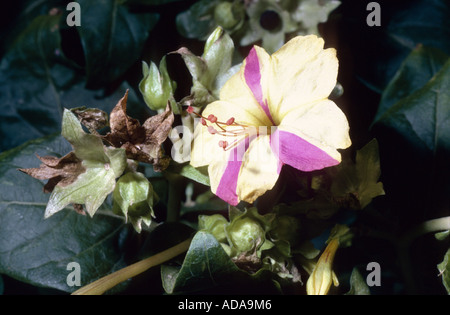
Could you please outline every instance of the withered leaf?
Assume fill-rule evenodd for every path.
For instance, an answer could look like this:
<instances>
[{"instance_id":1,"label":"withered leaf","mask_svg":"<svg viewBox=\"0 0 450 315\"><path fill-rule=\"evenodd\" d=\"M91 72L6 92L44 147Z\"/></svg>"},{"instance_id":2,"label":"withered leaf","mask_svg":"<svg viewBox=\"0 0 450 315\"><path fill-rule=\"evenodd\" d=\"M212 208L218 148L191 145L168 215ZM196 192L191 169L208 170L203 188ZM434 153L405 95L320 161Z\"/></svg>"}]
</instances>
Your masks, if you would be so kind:
<instances>
[{"instance_id":1,"label":"withered leaf","mask_svg":"<svg viewBox=\"0 0 450 315\"><path fill-rule=\"evenodd\" d=\"M44 192L48 193L52 192L55 186L58 185L64 187L74 182L80 174L86 171L80 160L75 156L74 152L71 152L60 158L49 156L40 157L38 154L37 157L42 163L39 168L18 169L21 171L37 179L43 180L48 179L47 183L44 187Z\"/></svg>"},{"instance_id":2,"label":"withered leaf","mask_svg":"<svg viewBox=\"0 0 450 315\"><path fill-rule=\"evenodd\" d=\"M108 117L107 113L99 109L93 108L87 108L85 106L71 109L71 111L75 114L82 124L88 128L91 133L95 133L96 130L106 127L108 124Z\"/></svg>"},{"instance_id":3,"label":"withered leaf","mask_svg":"<svg viewBox=\"0 0 450 315\"><path fill-rule=\"evenodd\" d=\"M118 148L122 148L126 150L127 158L146 163L153 164L155 171L161 171L167 168L171 159L163 153L162 143L166 140L174 122L174 115L169 104L167 106L165 111L149 118L141 125L138 120L130 117L126 114L126 107L128 92L124 96L118 103L112 111L110 115L110 124L111 130L104 138L112 145Z\"/></svg>"}]
</instances>

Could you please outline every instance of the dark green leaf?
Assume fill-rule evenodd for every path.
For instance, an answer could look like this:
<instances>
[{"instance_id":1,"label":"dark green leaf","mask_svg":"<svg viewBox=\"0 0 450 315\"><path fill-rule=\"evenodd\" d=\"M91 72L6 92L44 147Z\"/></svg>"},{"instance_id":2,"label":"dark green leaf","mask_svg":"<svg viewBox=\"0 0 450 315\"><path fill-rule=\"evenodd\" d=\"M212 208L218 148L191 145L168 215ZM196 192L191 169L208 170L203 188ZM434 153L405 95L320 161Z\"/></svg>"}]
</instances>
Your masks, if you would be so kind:
<instances>
[{"instance_id":1,"label":"dark green leaf","mask_svg":"<svg viewBox=\"0 0 450 315\"><path fill-rule=\"evenodd\" d=\"M18 171L17 168L36 167L39 163L35 156L35 152L41 156L50 155L63 155L71 150L69 143L59 135L43 138L29 142L17 148L0 154L0 216L1 227L0 232L0 272L21 281L37 286L53 288L68 292L76 290L76 286L72 287L68 286L66 280L72 269L67 270L68 263L75 262L80 263L81 275L81 285L85 285L120 268L125 266L123 258L126 252L123 242L128 234L123 220L108 215L110 207L105 204L97 214L95 218L81 215L70 209L63 210L48 219L44 219L44 212L49 196L42 191L43 187L42 182Z\"/></svg>"},{"instance_id":2,"label":"dark green leaf","mask_svg":"<svg viewBox=\"0 0 450 315\"><path fill-rule=\"evenodd\" d=\"M86 90L83 78L76 74L74 70L65 65L65 59L62 53L60 35L58 31L60 16L40 16L30 22L28 27L17 38L2 60L0 66L0 150L6 150L19 145L26 141L60 131L63 108L71 108L83 106L99 108L109 112L128 87L125 83L119 87L115 93L106 96L102 91Z\"/></svg>"},{"instance_id":3,"label":"dark green leaf","mask_svg":"<svg viewBox=\"0 0 450 315\"><path fill-rule=\"evenodd\" d=\"M229 273L237 272L239 270L222 248L215 238L211 234L204 232L197 232L193 239L182 266L177 273L173 268L167 269L163 268L163 285L166 292L170 293L197 290L199 291L209 287L213 287L227 280Z\"/></svg>"},{"instance_id":4,"label":"dark green leaf","mask_svg":"<svg viewBox=\"0 0 450 315\"><path fill-rule=\"evenodd\" d=\"M450 18L450 3L446 0L436 0L396 1L380 0L381 14L381 26L368 26L366 20L369 13L367 9L368 1L343 1L339 9L342 14L343 28L342 32L355 53L353 61L355 65L355 72L362 82L375 91L381 93L395 74L403 60L419 44L440 49L450 55Z\"/></svg>"},{"instance_id":5,"label":"dark green leaf","mask_svg":"<svg viewBox=\"0 0 450 315\"><path fill-rule=\"evenodd\" d=\"M445 65L425 85L409 95L401 99L392 106L381 116L373 127L373 131L380 144L380 158L383 171L383 182L387 197L396 207L395 215L402 219L402 224L418 224L421 216L434 217L443 216L442 210L449 208L450 174L449 162L450 152L450 96L448 92L450 88L450 58Z\"/></svg>"},{"instance_id":6,"label":"dark green leaf","mask_svg":"<svg viewBox=\"0 0 450 315\"><path fill-rule=\"evenodd\" d=\"M61 51L58 27L60 16L39 16L31 22L15 41L3 59L0 66L1 71L0 78L0 103L2 108L0 116L0 138L2 142L1 149L11 148L27 140L41 136L56 131L54 126L59 126L62 115L61 99L58 91L61 87L71 83L74 79L74 73L56 62Z\"/></svg>"},{"instance_id":7,"label":"dark green leaf","mask_svg":"<svg viewBox=\"0 0 450 315\"><path fill-rule=\"evenodd\" d=\"M450 56L437 49L420 45L412 51L409 55L403 62L399 69L382 94L378 110L375 118L375 122L391 107L399 100L411 94L426 84L442 67Z\"/></svg>"},{"instance_id":8,"label":"dark green leaf","mask_svg":"<svg viewBox=\"0 0 450 315\"><path fill-rule=\"evenodd\" d=\"M86 59L87 87L99 88L123 75L140 57L144 44L148 37L150 31L158 20L159 15L151 13L146 13L142 14L132 13L123 5L121 0L104 0L100 1L82 0L78 0L81 7L81 27L77 28L80 36Z\"/></svg>"},{"instance_id":9,"label":"dark green leaf","mask_svg":"<svg viewBox=\"0 0 450 315\"><path fill-rule=\"evenodd\" d=\"M181 267L163 265L161 270L163 283L163 286L167 293L178 293L187 292L191 293L200 292L220 292L231 292L234 294L244 294L250 292L254 293L263 292L267 294L278 292L272 280L271 273L266 270L261 270L254 274L250 275L244 271L240 270L231 260L222 247L212 235L206 232L199 231L195 235Z\"/></svg>"},{"instance_id":10,"label":"dark green leaf","mask_svg":"<svg viewBox=\"0 0 450 315\"><path fill-rule=\"evenodd\" d=\"M382 182L378 182L381 174L379 153L377 140L373 139L361 149L357 151L355 164L342 163L339 167L339 172L333 182L331 187L331 191L335 197L342 198L342 202L348 203L352 207L352 198L355 197L359 202L356 208L364 208L376 197L385 194Z\"/></svg>"},{"instance_id":11,"label":"dark green leaf","mask_svg":"<svg viewBox=\"0 0 450 315\"><path fill-rule=\"evenodd\" d=\"M393 106L380 117L379 123L394 129L409 141L427 149L435 154L439 148L447 152L450 152L450 96L448 92L450 89L450 58L440 71L422 88L407 97L403 98Z\"/></svg>"},{"instance_id":12,"label":"dark green leaf","mask_svg":"<svg viewBox=\"0 0 450 315\"><path fill-rule=\"evenodd\" d=\"M213 16L215 6L220 2L217 0L202 0L193 4L188 10L177 15L176 20L176 25L179 33L183 36L189 38L194 38L202 40L205 40L214 29L217 26Z\"/></svg>"}]
</instances>

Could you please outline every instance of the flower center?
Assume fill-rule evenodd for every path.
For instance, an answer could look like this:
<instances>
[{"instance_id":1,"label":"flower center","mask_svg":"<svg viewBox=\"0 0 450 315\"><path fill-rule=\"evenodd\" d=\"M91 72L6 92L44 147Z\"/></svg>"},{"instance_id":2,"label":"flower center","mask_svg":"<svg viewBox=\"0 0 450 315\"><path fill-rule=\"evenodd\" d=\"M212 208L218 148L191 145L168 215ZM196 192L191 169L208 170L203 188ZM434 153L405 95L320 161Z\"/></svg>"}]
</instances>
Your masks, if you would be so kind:
<instances>
[{"instance_id":1,"label":"flower center","mask_svg":"<svg viewBox=\"0 0 450 315\"><path fill-rule=\"evenodd\" d=\"M266 10L261 14L259 22L261 27L265 30L270 32L273 33L279 32L282 28L282 24L283 24L282 20L280 16L276 11L272 10Z\"/></svg>"},{"instance_id":2,"label":"flower center","mask_svg":"<svg viewBox=\"0 0 450 315\"><path fill-rule=\"evenodd\" d=\"M250 126L236 122L234 117L230 117L226 122L219 121L216 115L211 114L206 117L194 111L194 107L190 106L186 109L188 113L193 114L200 118L201 118L200 123L207 129L210 134L215 135L219 135L227 138L224 140L219 140L218 145L226 151L231 149L237 146L240 142L248 137L253 135L258 136L262 134L267 134L268 127L265 126L261 127Z\"/></svg>"}]
</instances>

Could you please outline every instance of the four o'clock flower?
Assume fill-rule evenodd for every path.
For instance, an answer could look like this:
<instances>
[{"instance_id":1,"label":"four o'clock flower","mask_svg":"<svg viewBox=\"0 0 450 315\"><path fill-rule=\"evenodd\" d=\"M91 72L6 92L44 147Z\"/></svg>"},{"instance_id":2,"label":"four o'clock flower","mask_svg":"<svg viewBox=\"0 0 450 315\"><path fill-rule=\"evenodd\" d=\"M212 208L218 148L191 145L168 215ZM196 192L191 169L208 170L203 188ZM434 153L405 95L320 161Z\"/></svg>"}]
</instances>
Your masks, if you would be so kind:
<instances>
[{"instance_id":1,"label":"four o'clock flower","mask_svg":"<svg viewBox=\"0 0 450 315\"><path fill-rule=\"evenodd\" d=\"M259 46L254 46L244 61L239 71L225 83L220 92L220 99L206 106L201 115L201 122L195 127L193 146L191 153L191 166L198 167L208 165L211 188L216 195L232 205L237 205L241 200L251 203L275 185L283 165L287 164L299 170L307 172L321 169L339 164L342 158L337 149L344 149L350 146L349 127L346 117L336 104L327 98L336 84L338 65L335 49L323 49L324 41L314 35L294 37L271 56Z\"/></svg>"}]
</instances>

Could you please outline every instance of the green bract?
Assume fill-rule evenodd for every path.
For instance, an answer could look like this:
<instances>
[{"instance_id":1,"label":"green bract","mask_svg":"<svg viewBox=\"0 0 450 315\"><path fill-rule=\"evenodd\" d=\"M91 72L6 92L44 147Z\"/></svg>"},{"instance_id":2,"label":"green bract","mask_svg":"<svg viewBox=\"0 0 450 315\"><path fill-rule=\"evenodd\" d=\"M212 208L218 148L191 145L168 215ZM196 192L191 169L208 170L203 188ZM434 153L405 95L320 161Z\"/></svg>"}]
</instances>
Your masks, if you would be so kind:
<instances>
[{"instance_id":1,"label":"green bract","mask_svg":"<svg viewBox=\"0 0 450 315\"><path fill-rule=\"evenodd\" d=\"M154 62L150 62L150 66L143 60L142 65L143 77L139 84L139 88L147 105L153 110L163 110L167 107L167 102L170 102L173 112L179 115L179 111L176 107L176 102L173 96L176 86L176 82L171 80L167 70L166 60L165 55L160 62L159 69Z\"/></svg>"},{"instance_id":2,"label":"green bract","mask_svg":"<svg viewBox=\"0 0 450 315\"><path fill-rule=\"evenodd\" d=\"M227 237L226 233L225 228L228 224L226 218L218 214L214 215L208 216L203 215L199 216L199 230L204 230L210 233L216 238L218 242L227 242Z\"/></svg>"},{"instance_id":3,"label":"green bract","mask_svg":"<svg viewBox=\"0 0 450 315\"><path fill-rule=\"evenodd\" d=\"M122 174L126 166L126 157L124 149L109 148L105 147L99 137L84 132L80 123L73 113L65 108L62 125L62 134L71 144L77 157L82 160L82 164L86 169L72 184L65 186L56 186L51 195L45 211L45 217L48 217L61 210L70 204L84 204L88 213L93 216L105 199L113 190L115 186L115 179Z\"/></svg>"},{"instance_id":4,"label":"green bract","mask_svg":"<svg viewBox=\"0 0 450 315\"><path fill-rule=\"evenodd\" d=\"M192 77L193 83L191 90L191 95L188 100L192 106L204 106L218 99L220 89L223 85L238 69L238 67L232 67L232 58L234 50L234 45L229 35L225 33L223 29L219 27L207 38L202 56L196 56L186 48L181 48L177 51L182 57Z\"/></svg>"},{"instance_id":5,"label":"green bract","mask_svg":"<svg viewBox=\"0 0 450 315\"><path fill-rule=\"evenodd\" d=\"M122 213L132 224L137 232L140 233L142 229L142 222L149 226L153 216L154 218L153 206L155 195L152 185L143 174L135 172L129 172L122 176L117 182L113 195L114 205L113 210L117 213Z\"/></svg>"}]
</instances>

